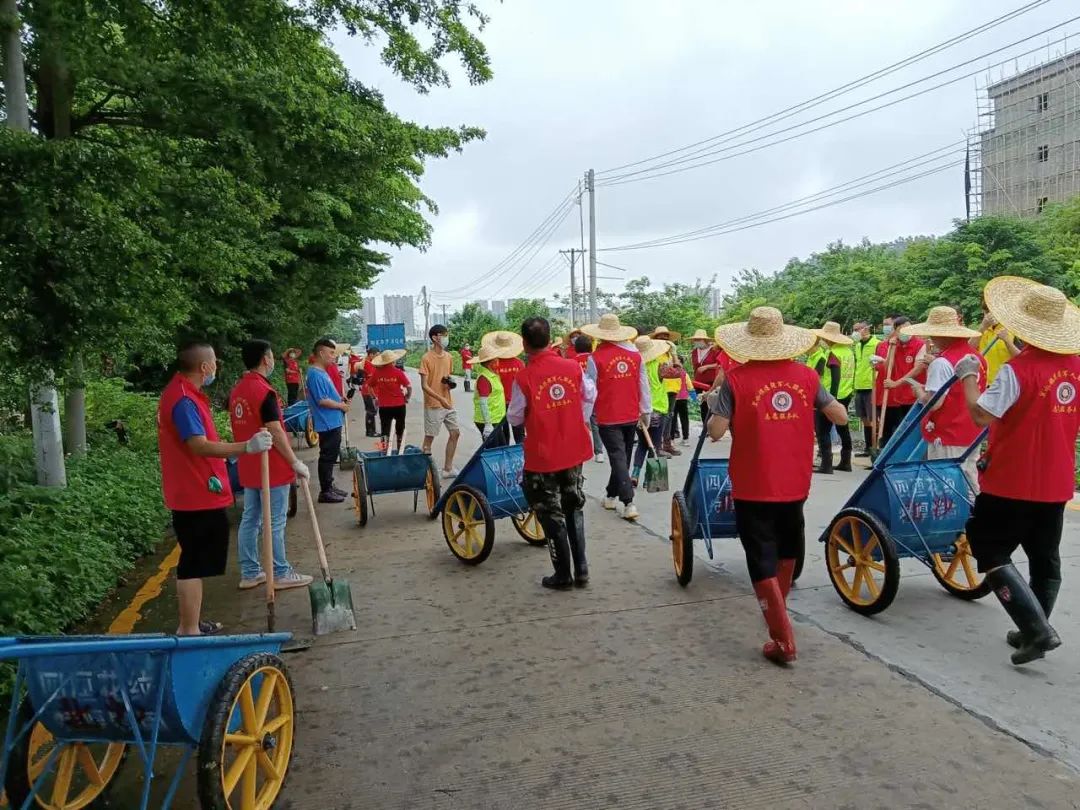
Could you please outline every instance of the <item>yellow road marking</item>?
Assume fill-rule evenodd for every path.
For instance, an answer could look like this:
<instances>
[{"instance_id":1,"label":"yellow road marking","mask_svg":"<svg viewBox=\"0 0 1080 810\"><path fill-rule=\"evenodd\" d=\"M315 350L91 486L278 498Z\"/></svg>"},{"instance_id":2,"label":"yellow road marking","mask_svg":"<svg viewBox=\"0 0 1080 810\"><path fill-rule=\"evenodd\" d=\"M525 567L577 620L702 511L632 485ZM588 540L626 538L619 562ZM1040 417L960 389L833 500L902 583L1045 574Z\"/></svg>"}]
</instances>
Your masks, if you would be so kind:
<instances>
[{"instance_id":1,"label":"yellow road marking","mask_svg":"<svg viewBox=\"0 0 1080 810\"><path fill-rule=\"evenodd\" d=\"M1066 508L1072 511L1080 511L1080 502L1070 502L1066 504Z\"/></svg>"},{"instance_id":2,"label":"yellow road marking","mask_svg":"<svg viewBox=\"0 0 1080 810\"><path fill-rule=\"evenodd\" d=\"M165 584L171 573L178 563L180 552L178 544L170 552L161 563L156 573L149 577L127 605L117 616L110 625L107 632L111 634L127 634L131 632L142 615L141 610L146 604L160 596Z\"/></svg>"}]
</instances>

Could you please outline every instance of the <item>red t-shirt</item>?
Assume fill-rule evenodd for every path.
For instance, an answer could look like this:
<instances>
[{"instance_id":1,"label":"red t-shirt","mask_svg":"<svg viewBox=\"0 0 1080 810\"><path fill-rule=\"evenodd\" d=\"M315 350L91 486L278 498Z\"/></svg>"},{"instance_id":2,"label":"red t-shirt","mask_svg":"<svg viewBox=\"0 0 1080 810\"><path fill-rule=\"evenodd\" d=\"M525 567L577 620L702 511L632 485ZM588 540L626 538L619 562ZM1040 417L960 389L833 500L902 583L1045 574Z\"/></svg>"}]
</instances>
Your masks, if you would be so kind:
<instances>
[{"instance_id":1,"label":"red t-shirt","mask_svg":"<svg viewBox=\"0 0 1080 810\"><path fill-rule=\"evenodd\" d=\"M476 391L478 396L482 398L491 396L492 391L492 386L490 381L484 376L479 376L476 385Z\"/></svg>"},{"instance_id":2,"label":"red t-shirt","mask_svg":"<svg viewBox=\"0 0 1080 810\"><path fill-rule=\"evenodd\" d=\"M884 363L879 364L875 387L875 402L879 407L883 404L884 384L889 347L895 345L893 364L889 379L898 380L908 375L915 366L917 358L925 344L922 339L912 336L907 343L884 341L880 342L874 351L876 355L885 359ZM911 387L906 383L889 390L888 406L915 404L915 394ZM916 377L917 382L925 383L925 371Z\"/></svg>"},{"instance_id":3,"label":"red t-shirt","mask_svg":"<svg viewBox=\"0 0 1080 810\"><path fill-rule=\"evenodd\" d=\"M509 404L511 399L513 383L520 372L525 369L525 365L522 360L515 358L503 359L493 361L489 368L498 374L503 384L505 402Z\"/></svg>"},{"instance_id":4,"label":"red t-shirt","mask_svg":"<svg viewBox=\"0 0 1080 810\"><path fill-rule=\"evenodd\" d=\"M294 357L289 356L284 358L284 378L287 384L298 384L301 380L299 365L297 361Z\"/></svg>"},{"instance_id":5,"label":"red t-shirt","mask_svg":"<svg viewBox=\"0 0 1080 810\"><path fill-rule=\"evenodd\" d=\"M375 367L370 379L372 392L380 407L393 407L405 405L406 401L403 389L411 385L405 372L391 364L379 367Z\"/></svg>"},{"instance_id":6,"label":"red t-shirt","mask_svg":"<svg viewBox=\"0 0 1080 810\"><path fill-rule=\"evenodd\" d=\"M470 349L462 348L459 353L462 360L463 368L468 368L467 363L473 356L473 354Z\"/></svg>"}]
</instances>

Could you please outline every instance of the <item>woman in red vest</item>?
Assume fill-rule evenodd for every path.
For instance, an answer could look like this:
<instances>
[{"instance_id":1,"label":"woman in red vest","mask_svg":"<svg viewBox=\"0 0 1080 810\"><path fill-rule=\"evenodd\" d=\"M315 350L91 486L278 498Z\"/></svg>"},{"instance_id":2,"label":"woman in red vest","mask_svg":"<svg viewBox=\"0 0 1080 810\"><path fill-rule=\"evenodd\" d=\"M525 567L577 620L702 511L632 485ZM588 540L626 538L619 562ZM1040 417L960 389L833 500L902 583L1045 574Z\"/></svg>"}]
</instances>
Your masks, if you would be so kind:
<instances>
[{"instance_id":1,"label":"woman in red vest","mask_svg":"<svg viewBox=\"0 0 1080 810\"><path fill-rule=\"evenodd\" d=\"M545 318L533 317L524 321L521 332L530 362L516 377L506 418L512 426L525 425L523 492L544 530L555 574L542 578L543 587L564 590L574 586L585 587L589 577L585 548L583 512L584 503L582 465L591 455L588 423L595 398L595 389L575 361L563 358L551 347L550 325Z\"/></svg>"},{"instance_id":2,"label":"woman in red vest","mask_svg":"<svg viewBox=\"0 0 1080 810\"><path fill-rule=\"evenodd\" d=\"M981 357L969 353L955 364L970 414L977 426L990 428L987 451L980 461L981 487L965 531L980 572L985 572L990 585L1018 630L1008 633L1007 642L1018 649L1011 656L1015 665L1041 658L1062 642L1048 621L1061 585L1060 543L1065 505L1073 498L1075 483L1075 449L1080 422L1080 310L1059 291L1027 279L1005 276L991 280L983 292L987 307L997 321L1026 344L1020 354L1005 363L984 393L978 384L986 369ZM1016 570L1010 556L1021 545L1029 561L1029 583Z\"/></svg>"},{"instance_id":3,"label":"woman in red vest","mask_svg":"<svg viewBox=\"0 0 1080 810\"><path fill-rule=\"evenodd\" d=\"M389 448L391 425L394 426L397 446L400 450L403 435L405 430L406 406L412 394L411 384L406 373L395 365L406 353L405 349L399 350L386 350L378 354L370 361L373 371L368 381L372 392L379 405L381 436L384 445Z\"/></svg>"},{"instance_id":4,"label":"woman in red vest","mask_svg":"<svg viewBox=\"0 0 1080 810\"><path fill-rule=\"evenodd\" d=\"M286 559L285 534L290 488L298 478L310 478L308 467L294 454L284 427L280 397L268 381L275 365L270 343L264 340L251 340L243 345L241 352L246 371L230 392L229 411L233 436L238 441L245 441L262 429L269 431L274 442L269 455L271 528L275 589L306 587L313 577L295 571ZM267 580L262 567L259 541L262 525L262 500L260 460L250 455L238 460L239 481L244 490L244 508L237 534L241 579L238 588L245 590L259 586Z\"/></svg>"},{"instance_id":5,"label":"woman in red vest","mask_svg":"<svg viewBox=\"0 0 1080 810\"><path fill-rule=\"evenodd\" d=\"M178 370L161 395L157 412L157 427L164 503L172 512L172 523L181 552L176 571L179 620L177 635L195 635L217 633L222 627L221 623L201 620L202 578L224 575L228 557L229 527L227 509L233 502L225 460L232 456L267 452L273 441L268 431L259 430L246 441L222 442L216 432L209 399L201 389L214 381L218 367L214 349L206 343L196 342L185 345L177 354Z\"/></svg>"},{"instance_id":6,"label":"woman in red vest","mask_svg":"<svg viewBox=\"0 0 1080 810\"><path fill-rule=\"evenodd\" d=\"M284 378L286 383L287 393L287 405L291 405L299 399L299 395L301 380L301 373L298 360L301 353L299 349L295 348L291 348L286 350L283 356L284 370Z\"/></svg>"},{"instance_id":7,"label":"woman in red vest","mask_svg":"<svg viewBox=\"0 0 1080 810\"><path fill-rule=\"evenodd\" d=\"M763 654L776 664L796 660L796 647L786 605L797 559L805 544L803 507L810 490L815 439L814 410L820 411L836 426L847 423L846 409L823 387L816 371L791 359L810 351L818 337L809 330L784 324L780 311L772 307L755 307L748 322L718 327L714 339L727 351L747 361L731 371L710 395L708 433L716 442L733 426L729 468L738 534L744 550L753 587L772 639L764 645Z\"/></svg>"},{"instance_id":8,"label":"woman in red vest","mask_svg":"<svg viewBox=\"0 0 1080 810\"><path fill-rule=\"evenodd\" d=\"M519 335L505 330L498 330L486 334L482 337L481 346L488 345L496 349L499 357L488 367L499 375L503 388L505 403L509 405L514 380L526 366L519 357L522 351L522 343ZM525 425L511 425L515 445L523 443L526 431Z\"/></svg>"},{"instance_id":9,"label":"woman in red vest","mask_svg":"<svg viewBox=\"0 0 1080 810\"><path fill-rule=\"evenodd\" d=\"M376 415L380 410L380 404L370 381L376 370L372 360L379 355L379 350L373 346L368 346L361 368L363 380L361 386L361 392L365 413L365 433L368 438L376 437L379 433L376 429Z\"/></svg>"},{"instance_id":10,"label":"woman in red vest","mask_svg":"<svg viewBox=\"0 0 1080 810\"><path fill-rule=\"evenodd\" d=\"M573 339L574 354L573 359L579 364L584 374L587 370L589 358L592 352L592 339L583 334L578 330L574 330L578 333ZM603 447L594 413L589 421L592 441L592 447L595 463L604 463Z\"/></svg>"}]
</instances>

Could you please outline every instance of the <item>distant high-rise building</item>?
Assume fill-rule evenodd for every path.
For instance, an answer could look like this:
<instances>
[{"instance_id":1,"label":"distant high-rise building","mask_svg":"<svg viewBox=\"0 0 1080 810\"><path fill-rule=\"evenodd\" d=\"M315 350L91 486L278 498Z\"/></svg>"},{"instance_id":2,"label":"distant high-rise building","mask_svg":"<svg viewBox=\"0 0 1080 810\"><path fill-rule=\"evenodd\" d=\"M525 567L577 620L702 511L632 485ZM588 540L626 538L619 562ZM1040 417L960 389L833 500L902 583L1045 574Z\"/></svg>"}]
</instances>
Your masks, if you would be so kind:
<instances>
[{"instance_id":1,"label":"distant high-rise building","mask_svg":"<svg viewBox=\"0 0 1080 810\"><path fill-rule=\"evenodd\" d=\"M414 313L414 300L412 295L385 295L384 300L385 323L404 323L406 336L414 339L417 335Z\"/></svg>"},{"instance_id":2,"label":"distant high-rise building","mask_svg":"<svg viewBox=\"0 0 1080 810\"><path fill-rule=\"evenodd\" d=\"M491 309L487 300L477 300L472 302L471 302L479 307L481 311L490 313Z\"/></svg>"},{"instance_id":3,"label":"distant high-rise building","mask_svg":"<svg viewBox=\"0 0 1080 810\"><path fill-rule=\"evenodd\" d=\"M377 310L375 297L363 297L363 303L362 312L365 324L368 325L377 323Z\"/></svg>"},{"instance_id":4,"label":"distant high-rise building","mask_svg":"<svg viewBox=\"0 0 1080 810\"><path fill-rule=\"evenodd\" d=\"M507 302L504 300L493 300L491 303L491 313L499 318L505 317L507 308Z\"/></svg>"},{"instance_id":5,"label":"distant high-rise building","mask_svg":"<svg viewBox=\"0 0 1080 810\"><path fill-rule=\"evenodd\" d=\"M720 291L714 287L708 288L708 297L706 305L706 312L713 317L718 317L722 306L722 295Z\"/></svg>"}]
</instances>

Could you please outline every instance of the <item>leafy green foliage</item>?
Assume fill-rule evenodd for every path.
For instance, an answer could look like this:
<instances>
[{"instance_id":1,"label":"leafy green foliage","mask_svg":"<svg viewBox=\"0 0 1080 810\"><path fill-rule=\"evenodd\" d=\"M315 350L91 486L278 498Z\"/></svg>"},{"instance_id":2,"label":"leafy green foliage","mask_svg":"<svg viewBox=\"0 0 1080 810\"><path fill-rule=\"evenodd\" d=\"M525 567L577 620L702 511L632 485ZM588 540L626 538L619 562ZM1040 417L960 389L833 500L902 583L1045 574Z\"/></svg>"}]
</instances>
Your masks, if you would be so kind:
<instances>
[{"instance_id":1,"label":"leafy green foliage","mask_svg":"<svg viewBox=\"0 0 1080 810\"><path fill-rule=\"evenodd\" d=\"M474 352L479 350L481 340L484 334L491 331L505 329L506 325L502 319L495 315L482 309L479 304L470 303L463 306L461 310L452 314L447 325L449 331L450 346L455 352L467 344L471 346Z\"/></svg>"}]
</instances>

